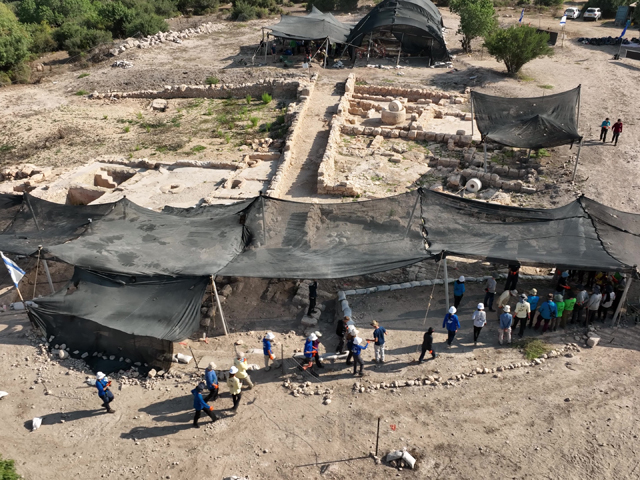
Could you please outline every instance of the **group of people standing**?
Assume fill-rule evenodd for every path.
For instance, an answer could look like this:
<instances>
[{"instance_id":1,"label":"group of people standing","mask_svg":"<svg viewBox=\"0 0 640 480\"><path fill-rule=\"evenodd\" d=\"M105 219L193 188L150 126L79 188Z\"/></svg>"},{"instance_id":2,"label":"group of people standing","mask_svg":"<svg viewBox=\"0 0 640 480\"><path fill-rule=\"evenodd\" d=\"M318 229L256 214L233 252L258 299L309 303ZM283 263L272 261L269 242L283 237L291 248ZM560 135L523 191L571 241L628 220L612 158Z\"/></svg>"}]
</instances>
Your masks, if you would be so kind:
<instances>
[{"instance_id":1,"label":"group of people standing","mask_svg":"<svg viewBox=\"0 0 640 480\"><path fill-rule=\"evenodd\" d=\"M606 141L607 134L610 128L612 131L612 136L611 143L614 143L615 146L617 146L617 142L620 135L623 129L623 125L621 119L619 119L611 126L610 118L606 118L601 125L600 139L604 144Z\"/></svg>"}]
</instances>

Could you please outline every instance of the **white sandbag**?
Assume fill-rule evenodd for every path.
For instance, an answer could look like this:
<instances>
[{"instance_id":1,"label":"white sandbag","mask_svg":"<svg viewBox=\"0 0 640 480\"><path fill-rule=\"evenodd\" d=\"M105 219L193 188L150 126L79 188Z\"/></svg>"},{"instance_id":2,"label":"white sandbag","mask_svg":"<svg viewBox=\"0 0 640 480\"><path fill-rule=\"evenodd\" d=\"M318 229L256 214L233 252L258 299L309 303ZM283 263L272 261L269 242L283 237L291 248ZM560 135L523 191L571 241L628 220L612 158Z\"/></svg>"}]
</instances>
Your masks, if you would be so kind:
<instances>
[{"instance_id":1,"label":"white sandbag","mask_svg":"<svg viewBox=\"0 0 640 480\"><path fill-rule=\"evenodd\" d=\"M32 421L32 431L34 431L38 429L41 426L42 422L42 418L38 417L34 417Z\"/></svg>"}]
</instances>

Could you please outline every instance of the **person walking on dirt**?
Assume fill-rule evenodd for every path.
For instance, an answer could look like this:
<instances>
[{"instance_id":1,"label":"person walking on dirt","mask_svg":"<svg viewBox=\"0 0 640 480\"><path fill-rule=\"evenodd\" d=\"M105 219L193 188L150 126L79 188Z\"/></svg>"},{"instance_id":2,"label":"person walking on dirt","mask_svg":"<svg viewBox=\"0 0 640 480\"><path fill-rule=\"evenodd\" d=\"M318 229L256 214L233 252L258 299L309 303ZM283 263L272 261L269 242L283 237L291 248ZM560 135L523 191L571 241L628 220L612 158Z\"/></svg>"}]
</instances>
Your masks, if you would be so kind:
<instances>
[{"instance_id":1,"label":"person walking on dirt","mask_svg":"<svg viewBox=\"0 0 640 480\"><path fill-rule=\"evenodd\" d=\"M350 320L350 316L344 316L342 320L337 323L336 332L338 339L338 345L336 349L336 354L341 354L345 353L344 346L345 348L345 338L347 330L347 324Z\"/></svg>"},{"instance_id":2,"label":"person walking on dirt","mask_svg":"<svg viewBox=\"0 0 640 480\"><path fill-rule=\"evenodd\" d=\"M520 294L520 301L516 305L514 311L515 317L513 321L512 329L515 331L519 323L520 327L518 334L519 338L522 338L523 336L526 325L530 318L531 312L531 307L526 294Z\"/></svg>"},{"instance_id":3,"label":"person walking on dirt","mask_svg":"<svg viewBox=\"0 0 640 480\"><path fill-rule=\"evenodd\" d=\"M437 358L437 354L433 351L433 339L432 335L434 331L433 328L430 327L426 333L424 334L423 341L421 349L421 354L419 358L418 363L422 363L422 362L427 351L430 353L433 359Z\"/></svg>"},{"instance_id":4,"label":"person walking on dirt","mask_svg":"<svg viewBox=\"0 0 640 480\"><path fill-rule=\"evenodd\" d=\"M542 333L544 334L548 328L552 318L556 318L557 313L557 309L555 304L553 301L553 294L549 292L547 301L541 304L538 310L538 315L534 330L537 330L540 326L541 322L544 322Z\"/></svg>"},{"instance_id":5,"label":"person walking on dirt","mask_svg":"<svg viewBox=\"0 0 640 480\"><path fill-rule=\"evenodd\" d=\"M214 362L210 362L205 371L205 380L206 386L209 391L208 396L204 400L205 402L214 401L217 399L219 392L219 384L216 372L215 373L216 365Z\"/></svg>"},{"instance_id":6,"label":"person walking on dirt","mask_svg":"<svg viewBox=\"0 0 640 480\"><path fill-rule=\"evenodd\" d=\"M357 370L359 365L359 375L363 377L364 362L362 358L362 351L368 347L369 341L367 341L363 348L362 344L364 340L359 337L355 337L353 341L353 345L352 349L354 361L354 371L353 376L357 375Z\"/></svg>"},{"instance_id":7,"label":"person walking on dirt","mask_svg":"<svg viewBox=\"0 0 640 480\"><path fill-rule=\"evenodd\" d=\"M204 391L205 387L204 383L200 382L191 392L194 397L194 405L195 413L193 423L193 428L199 428L198 421L201 416L203 410L211 419L213 423L219 419L213 412L213 408L206 403L202 396L202 392Z\"/></svg>"},{"instance_id":8,"label":"person walking on dirt","mask_svg":"<svg viewBox=\"0 0 640 480\"><path fill-rule=\"evenodd\" d=\"M454 282L454 307L457 309L462 299L465 292L465 277L460 275L459 279Z\"/></svg>"},{"instance_id":9,"label":"person walking on dirt","mask_svg":"<svg viewBox=\"0 0 640 480\"><path fill-rule=\"evenodd\" d=\"M236 377L243 383L247 385L250 390L254 386L251 380L247 371L248 369L248 363L244 353L242 352L238 352L237 357L234 364L238 371Z\"/></svg>"},{"instance_id":10,"label":"person walking on dirt","mask_svg":"<svg viewBox=\"0 0 640 480\"><path fill-rule=\"evenodd\" d=\"M232 397L233 405L232 411L237 411L239 405L241 400L242 392L242 382L236 376L238 372L238 368L232 366L229 371L229 377L227 381L227 385L230 393Z\"/></svg>"},{"instance_id":11,"label":"person walking on dirt","mask_svg":"<svg viewBox=\"0 0 640 480\"><path fill-rule=\"evenodd\" d=\"M346 336L346 345L348 352L346 363L347 366L351 365L351 360L353 356L352 347L353 349L353 340L357 337L357 332L354 322L350 320L351 324L347 324L348 326Z\"/></svg>"},{"instance_id":12,"label":"person walking on dirt","mask_svg":"<svg viewBox=\"0 0 640 480\"><path fill-rule=\"evenodd\" d=\"M509 270L504 290L507 291L516 290L519 277L519 273L520 265L518 264L509 264Z\"/></svg>"},{"instance_id":13,"label":"person walking on dirt","mask_svg":"<svg viewBox=\"0 0 640 480\"><path fill-rule=\"evenodd\" d=\"M585 326L588 326L595 318L600 306L602 299L602 295L600 292L600 287L596 285L593 290L592 294L589 298L587 305L587 313L586 317Z\"/></svg>"},{"instance_id":14,"label":"person walking on dirt","mask_svg":"<svg viewBox=\"0 0 640 480\"><path fill-rule=\"evenodd\" d=\"M303 367L305 370L312 367L313 363L313 360L317 353L317 350L315 350L313 344L316 339L317 341L317 337L314 332L306 338L303 352L305 360L305 364Z\"/></svg>"},{"instance_id":15,"label":"person walking on dirt","mask_svg":"<svg viewBox=\"0 0 640 480\"><path fill-rule=\"evenodd\" d=\"M474 326L474 346L478 345L477 344L478 338L480 333L482 329L486 324L486 313L484 310L484 304L480 302L477 306L477 310L473 313L472 318Z\"/></svg>"},{"instance_id":16,"label":"person walking on dirt","mask_svg":"<svg viewBox=\"0 0 640 480\"><path fill-rule=\"evenodd\" d=\"M603 143L607 141L606 140L607 133L611 125L609 118L608 117L602 122L601 126L600 141L601 139Z\"/></svg>"},{"instance_id":17,"label":"person walking on dirt","mask_svg":"<svg viewBox=\"0 0 640 480\"><path fill-rule=\"evenodd\" d=\"M272 342L275 338L275 336L272 332L268 332L263 338L262 343L263 341L263 353L264 357L265 371L269 371L271 367L269 365L269 361L272 361L276 358L273 351Z\"/></svg>"},{"instance_id":18,"label":"person walking on dirt","mask_svg":"<svg viewBox=\"0 0 640 480\"><path fill-rule=\"evenodd\" d=\"M312 347L315 354L314 356L316 365L319 368L324 368L324 366L321 361L319 350L320 338L323 334L317 330L314 334L316 338L312 342Z\"/></svg>"},{"instance_id":19,"label":"person walking on dirt","mask_svg":"<svg viewBox=\"0 0 640 480\"><path fill-rule=\"evenodd\" d=\"M114 400L114 394L110 391L111 381L107 378L103 372L97 372L96 381L95 385L98 391L98 396L103 402L103 406L106 410L107 413L115 413L115 410L110 407L110 403Z\"/></svg>"},{"instance_id":20,"label":"person walking on dirt","mask_svg":"<svg viewBox=\"0 0 640 480\"><path fill-rule=\"evenodd\" d=\"M563 316L561 322L563 328L566 328L566 323L572 323L571 320L573 316L573 311L575 307L576 302L576 298L575 294L571 291L569 291L564 301L564 309Z\"/></svg>"},{"instance_id":21,"label":"person walking on dirt","mask_svg":"<svg viewBox=\"0 0 640 480\"><path fill-rule=\"evenodd\" d=\"M529 319L528 326L530 328L532 327L535 320L535 315L536 315L539 302L540 298L537 294L537 289L533 288L530 293L530 294L527 298L528 303L529 301L531 311Z\"/></svg>"},{"instance_id":22,"label":"person walking on dirt","mask_svg":"<svg viewBox=\"0 0 640 480\"><path fill-rule=\"evenodd\" d=\"M578 292L576 296L576 301L572 316L571 323L581 324L582 313L588 303L589 297L588 293L583 285L577 285Z\"/></svg>"},{"instance_id":23,"label":"person walking on dirt","mask_svg":"<svg viewBox=\"0 0 640 480\"><path fill-rule=\"evenodd\" d=\"M317 290L318 284L316 280L313 280L311 284L309 286L309 308L307 314L309 316L316 311L315 309L317 297Z\"/></svg>"},{"instance_id":24,"label":"person walking on dirt","mask_svg":"<svg viewBox=\"0 0 640 480\"><path fill-rule=\"evenodd\" d=\"M489 279L487 279L485 286L485 290L484 305L486 305L488 311L492 312L496 310L493 309L493 304L497 286L497 282L492 274Z\"/></svg>"},{"instance_id":25,"label":"person walking on dirt","mask_svg":"<svg viewBox=\"0 0 640 480\"><path fill-rule=\"evenodd\" d=\"M460 326L459 320L456 314L457 309L453 305L445 316L443 322L443 328L446 328L448 333L447 344L447 348L451 348L454 338Z\"/></svg>"},{"instance_id":26,"label":"person walking on dirt","mask_svg":"<svg viewBox=\"0 0 640 480\"><path fill-rule=\"evenodd\" d=\"M511 329L513 321L513 318L510 312L510 306L505 304L504 311L500 317L500 325L498 339L501 346L506 335L506 343L511 344Z\"/></svg>"},{"instance_id":27,"label":"person walking on dirt","mask_svg":"<svg viewBox=\"0 0 640 480\"><path fill-rule=\"evenodd\" d=\"M614 146L617 146L617 143L619 136L623 129L623 125L621 119L618 119L616 123L615 122L612 128L612 138L611 142L614 143Z\"/></svg>"},{"instance_id":28,"label":"person walking on dirt","mask_svg":"<svg viewBox=\"0 0 640 480\"><path fill-rule=\"evenodd\" d=\"M556 305L556 318L552 320L551 330L555 332L560 324L560 322L564 312L564 300L562 294L556 294L554 297L554 302Z\"/></svg>"},{"instance_id":29,"label":"person walking on dirt","mask_svg":"<svg viewBox=\"0 0 640 480\"><path fill-rule=\"evenodd\" d=\"M385 353L384 355L385 345L385 337L387 333L386 329L380 326L378 322L375 319L371 324L375 329L373 333L374 348L375 354L375 363L384 363L385 359Z\"/></svg>"}]
</instances>

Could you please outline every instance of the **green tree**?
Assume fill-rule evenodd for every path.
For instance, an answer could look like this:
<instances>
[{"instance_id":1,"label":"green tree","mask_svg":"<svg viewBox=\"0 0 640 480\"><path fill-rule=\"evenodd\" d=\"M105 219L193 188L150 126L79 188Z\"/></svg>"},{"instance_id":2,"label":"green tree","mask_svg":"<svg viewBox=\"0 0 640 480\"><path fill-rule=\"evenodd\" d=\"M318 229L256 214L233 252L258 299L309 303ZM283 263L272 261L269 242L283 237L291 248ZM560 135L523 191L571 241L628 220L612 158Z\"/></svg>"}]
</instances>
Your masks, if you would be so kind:
<instances>
[{"instance_id":1,"label":"green tree","mask_svg":"<svg viewBox=\"0 0 640 480\"><path fill-rule=\"evenodd\" d=\"M74 57L89 50L97 45L104 43L108 43L112 41L111 33L103 30L91 29L74 22L67 22L54 32L54 37L58 43L59 48L66 50L70 56Z\"/></svg>"},{"instance_id":2,"label":"green tree","mask_svg":"<svg viewBox=\"0 0 640 480\"><path fill-rule=\"evenodd\" d=\"M15 469L14 460L3 460L0 455L0 480L18 480L22 478L16 473Z\"/></svg>"},{"instance_id":3,"label":"green tree","mask_svg":"<svg viewBox=\"0 0 640 480\"><path fill-rule=\"evenodd\" d=\"M462 47L465 52L471 52L471 43L474 38L487 36L496 26L495 12L492 0L451 0L450 5L450 10L460 16L460 23L457 33L462 35Z\"/></svg>"},{"instance_id":4,"label":"green tree","mask_svg":"<svg viewBox=\"0 0 640 480\"><path fill-rule=\"evenodd\" d=\"M89 0L22 0L18 8L18 16L21 22L26 23L40 23L45 21L52 26L60 26L69 20L81 18L94 14L96 10L93 3Z\"/></svg>"},{"instance_id":5,"label":"green tree","mask_svg":"<svg viewBox=\"0 0 640 480\"><path fill-rule=\"evenodd\" d=\"M19 22L15 15L6 4L0 2L0 70L8 70L22 63L28 56L31 43L30 35L24 27Z\"/></svg>"},{"instance_id":6,"label":"green tree","mask_svg":"<svg viewBox=\"0 0 640 480\"><path fill-rule=\"evenodd\" d=\"M538 33L535 28L527 26L512 26L509 28L496 30L485 38L485 45L489 53L496 58L497 61L504 61L509 74L515 75L522 67L526 63L538 57L552 55L553 51L548 45L549 35L545 33Z\"/></svg>"}]
</instances>

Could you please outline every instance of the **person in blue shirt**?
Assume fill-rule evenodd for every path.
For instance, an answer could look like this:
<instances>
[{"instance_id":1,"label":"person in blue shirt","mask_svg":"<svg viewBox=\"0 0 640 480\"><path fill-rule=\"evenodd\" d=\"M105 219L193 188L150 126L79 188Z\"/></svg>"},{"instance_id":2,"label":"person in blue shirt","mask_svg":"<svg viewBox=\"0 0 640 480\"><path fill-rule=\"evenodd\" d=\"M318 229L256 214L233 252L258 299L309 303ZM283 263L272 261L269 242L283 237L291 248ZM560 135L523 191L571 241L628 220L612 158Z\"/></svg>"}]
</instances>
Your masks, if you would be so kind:
<instances>
[{"instance_id":1,"label":"person in blue shirt","mask_svg":"<svg viewBox=\"0 0 640 480\"><path fill-rule=\"evenodd\" d=\"M542 333L545 333L549 326L551 319L555 319L557 315L557 308L553 300L553 294L549 292L547 301L541 304L538 309L538 318L534 328L536 331L539 327L541 322L544 321Z\"/></svg>"},{"instance_id":2,"label":"person in blue shirt","mask_svg":"<svg viewBox=\"0 0 640 480\"><path fill-rule=\"evenodd\" d=\"M198 421L203 410L211 419L213 423L219 419L213 412L213 408L206 403L202 396L202 392L204 391L205 387L204 383L200 382L191 392L194 397L194 404L195 413L193 423L193 428L199 428Z\"/></svg>"},{"instance_id":3,"label":"person in blue shirt","mask_svg":"<svg viewBox=\"0 0 640 480\"><path fill-rule=\"evenodd\" d=\"M535 318L537 311L539 300L539 296L537 296L537 289L533 288L530 293L532 293L528 297L528 303L529 301L531 311L529 321L528 328L531 328L533 326Z\"/></svg>"},{"instance_id":4,"label":"person in blue shirt","mask_svg":"<svg viewBox=\"0 0 640 480\"><path fill-rule=\"evenodd\" d=\"M272 332L268 332L264 337L262 341L263 343L263 350L265 366L265 371L269 371L271 367L269 365L269 361L276 359L273 351L272 342L275 338L274 334Z\"/></svg>"},{"instance_id":5,"label":"person in blue shirt","mask_svg":"<svg viewBox=\"0 0 640 480\"><path fill-rule=\"evenodd\" d=\"M602 143L606 142L606 137L609 129L611 125L609 118L607 118L602 122L601 127L600 140L604 141Z\"/></svg>"},{"instance_id":6,"label":"person in blue shirt","mask_svg":"<svg viewBox=\"0 0 640 480\"><path fill-rule=\"evenodd\" d=\"M371 324L375 329L373 333L373 340L367 340L370 341L374 341L375 361L377 363L384 363L385 357L385 337L387 333L386 329L380 326L378 322L375 319Z\"/></svg>"},{"instance_id":7,"label":"person in blue shirt","mask_svg":"<svg viewBox=\"0 0 640 480\"><path fill-rule=\"evenodd\" d=\"M115 410L110 407L110 403L114 400L114 396L109 388L111 383L108 379L103 372L97 372L96 381L95 385L98 391L99 398L103 401L103 407L105 407L107 413L115 413Z\"/></svg>"},{"instance_id":8,"label":"person in blue shirt","mask_svg":"<svg viewBox=\"0 0 640 480\"><path fill-rule=\"evenodd\" d=\"M460 275L459 279L454 282L454 307L457 309L460 303L465 292L465 277Z\"/></svg>"},{"instance_id":9,"label":"person in blue shirt","mask_svg":"<svg viewBox=\"0 0 640 480\"><path fill-rule=\"evenodd\" d=\"M359 337L355 337L353 341L353 345L352 349L354 361L354 371L353 375L357 375L358 365L360 368L359 375L362 376L364 375L363 370L364 366L364 362L362 358L362 351L368 347L369 341L367 341L363 348L363 339Z\"/></svg>"},{"instance_id":10,"label":"person in blue shirt","mask_svg":"<svg viewBox=\"0 0 640 480\"><path fill-rule=\"evenodd\" d=\"M205 402L214 401L217 399L219 392L219 385L217 375L215 371L216 367L215 362L210 362L205 371L205 378L206 386L209 391L209 395L205 398Z\"/></svg>"},{"instance_id":11,"label":"person in blue shirt","mask_svg":"<svg viewBox=\"0 0 640 480\"><path fill-rule=\"evenodd\" d=\"M506 340L508 344L511 344L511 327L513 322L513 318L510 312L510 305L504 305L503 312L500 316L499 340L499 344L502 345L505 334L506 336Z\"/></svg>"},{"instance_id":12,"label":"person in blue shirt","mask_svg":"<svg viewBox=\"0 0 640 480\"><path fill-rule=\"evenodd\" d=\"M455 314L457 310L453 305L449 310L448 314L445 315L443 323L443 328L446 328L448 332L447 348L451 348L454 338L457 332L460 327L459 319Z\"/></svg>"},{"instance_id":13,"label":"person in blue shirt","mask_svg":"<svg viewBox=\"0 0 640 480\"><path fill-rule=\"evenodd\" d=\"M320 337L322 336L322 332L317 331L313 333L315 334L316 338L312 343L313 348L315 352L315 362L317 367L320 368L324 368L324 366L321 361L321 357L319 351Z\"/></svg>"},{"instance_id":14,"label":"person in blue shirt","mask_svg":"<svg viewBox=\"0 0 640 480\"><path fill-rule=\"evenodd\" d=\"M305 341L304 349L303 353L305 358L306 363L303 367L304 371L305 370L312 367L314 358L317 354L317 349L313 345L313 341L317 340L317 336L314 332L307 337Z\"/></svg>"}]
</instances>

